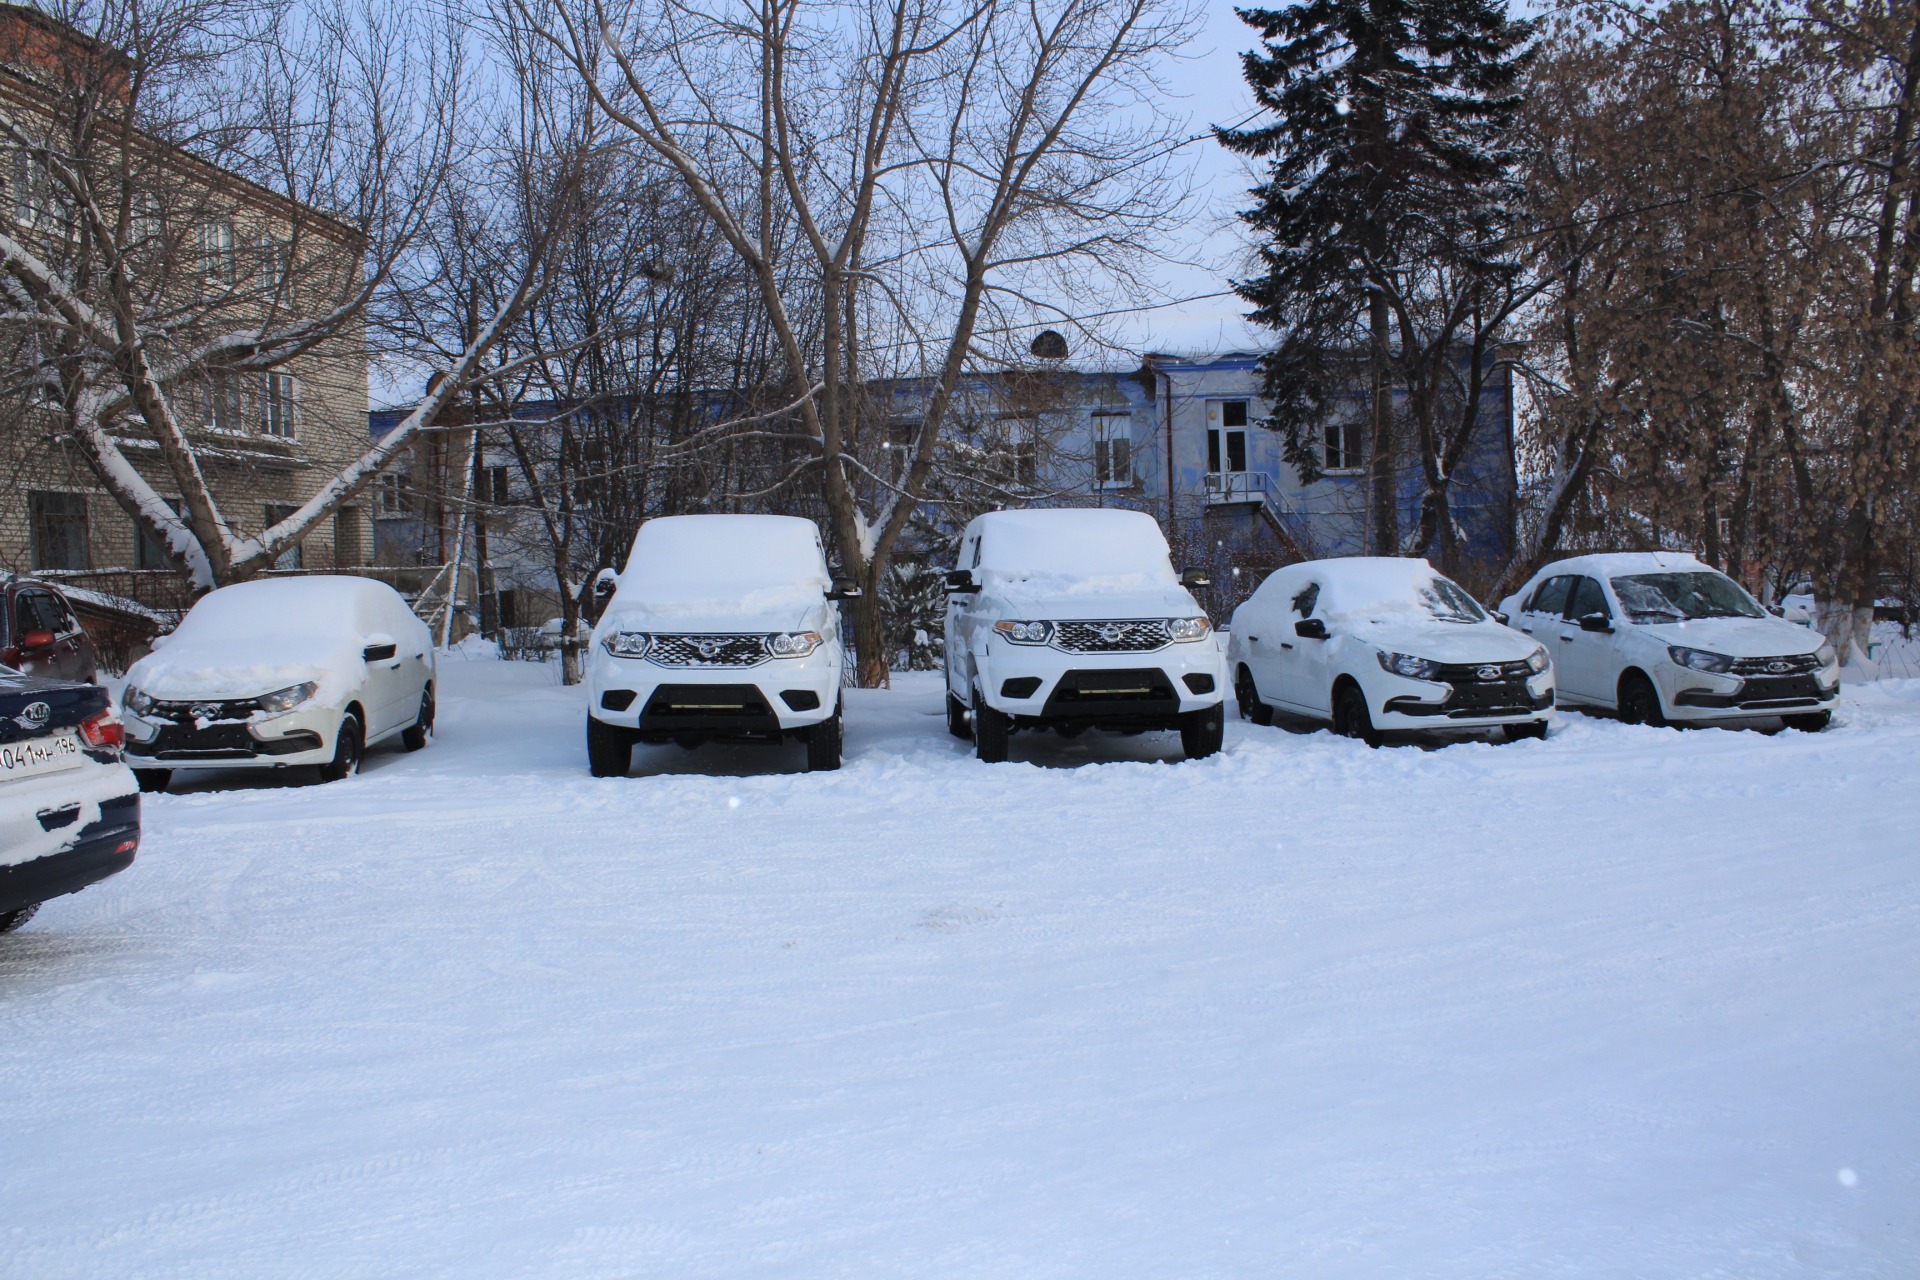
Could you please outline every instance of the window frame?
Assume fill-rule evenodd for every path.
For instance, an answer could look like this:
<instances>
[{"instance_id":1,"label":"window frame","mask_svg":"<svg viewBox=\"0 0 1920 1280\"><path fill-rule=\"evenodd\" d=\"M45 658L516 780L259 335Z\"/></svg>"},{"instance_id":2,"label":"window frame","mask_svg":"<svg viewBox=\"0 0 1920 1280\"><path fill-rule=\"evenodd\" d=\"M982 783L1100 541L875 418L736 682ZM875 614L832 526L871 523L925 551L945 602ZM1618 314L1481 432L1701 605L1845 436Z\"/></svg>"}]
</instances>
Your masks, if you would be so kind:
<instances>
[{"instance_id":1,"label":"window frame","mask_svg":"<svg viewBox=\"0 0 1920 1280\"><path fill-rule=\"evenodd\" d=\"M29 549L32 566L35 571L79 571L91 568L90 517L86 494L64 490L29 490ZM49 539L47 535L55 525L77 533L78 563L48 563L49 542L64 543L64 539ZM61 503L71 502L76 509L64 512L47 511L47 499L57 499Z\"/></svg>"},{"instance_id":2,"label":"window frame","mask_svg":"<svg viewBox=\"0 0 1920 1280\"><path fill-rule=\"evenodd\" d=\"M296 440L299 435L299 381L296 376L281 370L269 370L262 375L259 425L260 433L277 439ZM283 430L275 429L276 418L280 419Z\"/></svg>"}]
</instances>

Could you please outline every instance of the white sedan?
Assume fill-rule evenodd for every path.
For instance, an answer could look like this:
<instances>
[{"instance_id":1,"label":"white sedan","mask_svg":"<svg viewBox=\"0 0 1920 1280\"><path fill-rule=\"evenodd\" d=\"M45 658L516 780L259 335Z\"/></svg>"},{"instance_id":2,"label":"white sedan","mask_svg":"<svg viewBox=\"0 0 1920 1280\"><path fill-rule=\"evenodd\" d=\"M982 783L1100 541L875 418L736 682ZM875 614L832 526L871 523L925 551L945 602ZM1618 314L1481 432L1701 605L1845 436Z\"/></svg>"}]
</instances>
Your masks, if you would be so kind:
<instances>
[{"instance_id":1,"label":"white sedan","mask_svg":"<svg viewBox=\"0 0 1920 1280\"><path fill-rule=\"evenodd\" d=\"M395 737L410 751L426 745L434 720L435 655L430 632L392 588L368 578L317 575L240 583L211 592L196 603L177 629L130 669L121 704L127 727L126 756L144 790L164 790L174 769L266 769L317 766L324 780L337 780L357 772L366 749Z\"/></svg>"},{"instance_id":2,"label":"white sedan","mask_svg":"<svg viewBox=\"0 0 1920 1280\"><path fill-rule=\"evenodd\" d=\"M1242 716L1266 725L1278 716L1331 724L1335 731L1377 745L1386 731L1459 733L1501 729L1509 737L1544 737L1554 700L1554 677L1546 648L1494 620L1465 590L1419 559L1356 557L1300 563L1276 571L1236 610L1231 623L1228 659Z\"/></svg>"}]
</instances>

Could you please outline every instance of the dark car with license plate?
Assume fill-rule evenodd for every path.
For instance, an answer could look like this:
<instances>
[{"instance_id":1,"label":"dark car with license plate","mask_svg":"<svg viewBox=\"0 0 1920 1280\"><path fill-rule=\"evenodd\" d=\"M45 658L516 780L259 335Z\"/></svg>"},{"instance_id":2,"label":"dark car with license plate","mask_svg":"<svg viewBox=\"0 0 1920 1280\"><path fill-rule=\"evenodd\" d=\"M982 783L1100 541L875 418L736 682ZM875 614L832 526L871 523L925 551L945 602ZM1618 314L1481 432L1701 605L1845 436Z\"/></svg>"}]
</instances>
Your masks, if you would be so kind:
<instances>
[{"instance_id":1,"label":"dark car with license plate","mask_svg":"<svg viewBox=\"0 0 1920 1280\"><path fill-rule=\"evenodd\" d=\"M43 678L0 665L0 934L18 928L47 900L80 890L126 868L133 861L140 838L140 795L135 779L123 760L124 729L104 689L91 684Z\"/></svg>"},{"instance_id":2,"label":"dark car with license plate","mask_svg":"<svg viewBox=\"0 0 1920 1280\"><path fill-rule=\"evenodd\" d=\"M38 579L0 574L0 663L27 674L74 681L94 682L97 678L97 657L94 644L64 594L55 585Z\"/></svg>"}]
</instances>

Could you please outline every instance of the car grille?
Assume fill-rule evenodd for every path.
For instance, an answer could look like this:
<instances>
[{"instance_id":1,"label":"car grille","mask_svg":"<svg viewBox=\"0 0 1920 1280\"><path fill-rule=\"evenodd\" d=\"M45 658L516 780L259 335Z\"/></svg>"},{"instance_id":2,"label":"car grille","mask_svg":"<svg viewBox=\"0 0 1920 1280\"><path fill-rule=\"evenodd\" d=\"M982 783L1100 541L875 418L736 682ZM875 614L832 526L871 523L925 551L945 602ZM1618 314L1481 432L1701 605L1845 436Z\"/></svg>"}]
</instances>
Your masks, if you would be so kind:
<instances>
[{"instance_id":1,"label":"car grille","mask_svg":"<svg viewBox=\"0 0 1920 1280\"><path fill-rule=\"evenodd\" d=\"M768 661L764 635L756 634L701 634L655 635L646 653L647 659L659 665L673 667L746 668Z\"/></svg>"},{"instance_id":2,"label":"car grille","mask_svg":"<svg viewBox=\"0 0 1920 1280\"><path fill-rule=\"evenodd\" d=\"M1434 679L1454 685L1524 681L1532 672L1526 660L1472 664L1443 664Z\"/></svg>"},{"instance_id":3,"label":"car grille","mask_svg":"<svg viewBox=\"0 0 1920 1280\"><path fill-rule=\"evenodd\" d=\"M1171 641L1165 620L1104 620L1100 621L1071 621L1055 623L1053 645L1061 650L1077 653L1151 652L1166 646Z\"/></svg>"},{"instance_id":4,"label":"car grille","mask_svg":"<svg viewBox=\"0 0 1920 1280\"><path fill-rule=\"evenodd\" d=\"M197 722L235 721L245 720L261 710L257 697L238 700L156 701L148 713L148 718L163 719L190 726Z\"/></svg>"},{"instance_id":5,"label":"car grille","mask_svg":"<svg viewBox=\"0 0 1920 1280\"><path fill-rule=\"evenodd\" d=\"M1737 695L1740 705L1747 708L1774 702L1796 702L1819 699L1820 691L1814 677L1803 674L1790 676L1774 676L1746 679Z\"/></svg>"},{"instance_id":6,"label":"car grille","mask_svg":"<svg viewBox=\"0 0 1920 1280\"><path fill-rule=\"evenodd\" d=\"M1787 676L1813 672L1819 668L1819 659L1815 653L1788 656L1736 659L1731 669L1731 674L1744 677L1767 676Z\"/></svg>"}]
</instances>

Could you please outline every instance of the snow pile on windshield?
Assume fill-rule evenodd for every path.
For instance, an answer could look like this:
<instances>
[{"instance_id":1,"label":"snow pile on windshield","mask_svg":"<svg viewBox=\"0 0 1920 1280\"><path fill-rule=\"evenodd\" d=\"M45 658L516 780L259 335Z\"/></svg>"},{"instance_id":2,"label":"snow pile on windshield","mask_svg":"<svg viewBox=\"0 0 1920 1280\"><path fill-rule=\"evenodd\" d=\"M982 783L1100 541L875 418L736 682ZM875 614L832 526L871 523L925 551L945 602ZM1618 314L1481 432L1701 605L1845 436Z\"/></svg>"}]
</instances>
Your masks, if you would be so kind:
<instances>
[{"instance_id":1,"label":"snow pile on windshield","mask_svg":"<svg viewBox=\"0 0 1920 1280\"><path fill-rule=\"evenodd\" d=\"M400 634L419 625L391 589L369 579L312 576L241 583L214 591L196 603L176 630L130 670L128 682L159 698L236 698L256 695L311 679L320 681L324 698L357 683L365 667L361 652L367 635L380 632L403 644L424 638Z\"/></svg>"},{"instance_id":2,"label":"snow pile on windshield","mask_svg":"<svg viewBox=\"0 0 1920 1280\"><path fill-rule=\"evenodd\" d=\"M1330 563L1325 567L1321 609L1328 616L1355 616L1375 620L1404 615L1449 622L1474 623L1485 621L1487 614L1468 592L1433 569L1423 558L1355 557Z\"/></svg>"},{"instance_id":3,"label":"snow pile on windshield","mask_svg":"<svg viewBox=\"0 0 1920 1280\"><path fill-rule=\"evenodd\" d=\"M811 522L797 517L754 515L697 515L654 518L641 525L619 581L613 611L625 622L679 619L691 625L718 625L721 619L779 615L770 625L796 625L799 618L785 615L819 606L831 584L817 531ZM713 623L698 622L701 615L712 615Z\"/></svg>"},{"instance_id":4,"label":"snow pile on windshield","mask_svg":"<svg viewBox=\"0 0 1920 1280\"><path fill-rule=\"evenodd\" d=\"M1695 571L1648 573L1611 577L1611 585L1627 613L1635 622L1654 622L1726 617L1760 618L1766 614L1736 583L1715 571L1703 568Z\"/></svg>"},{"instance_id":5,"label":"snow pile on windshield","mask_svg":"<svg viewBox=\"0 0 1920 1280\"><path fill-rule=\"evenodd\" d=\"M1178 587L1166 542L1157 522L1145 513L1124 510L1051 509L997 512L982 519L979 567L981 578L1023 583L1052 595Z\"/></svg>"}]
</instances>

